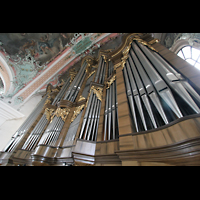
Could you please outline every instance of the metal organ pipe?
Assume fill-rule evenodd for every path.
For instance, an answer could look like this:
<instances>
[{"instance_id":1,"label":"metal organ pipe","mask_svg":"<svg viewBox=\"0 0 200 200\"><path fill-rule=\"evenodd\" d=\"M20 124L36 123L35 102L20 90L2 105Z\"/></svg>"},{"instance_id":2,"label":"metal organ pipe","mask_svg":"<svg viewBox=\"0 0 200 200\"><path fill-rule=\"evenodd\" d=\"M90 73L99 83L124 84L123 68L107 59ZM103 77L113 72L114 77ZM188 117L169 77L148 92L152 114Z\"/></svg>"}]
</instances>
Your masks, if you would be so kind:
<instances>
[{"instance_id":1,"label":"metal organ pipe","mask_svg":"<svg viewBox=\"0 0 200 200\"><path fill-rule=\"evenodd\" d=\"M88 101L87 106L83 120L80 133L79 136L80 139L90 140L95 141L96 139L97 132L98 128L99 115L100 115L101 102L97 97L92 88L91 91ZM103 84L104 80L106 64L105 63L103 60L103 57L101 57L99 62L97 71L95 77L94 81L98 83Z\"/></svg>"},{"instance_id":2,"label":"metal organ pipe","mask_svg":"<svg viewBox=\"0 0 200 200\"><path fill-rule=\"evenodd\" d=\"M175 75L173 72L176 70L171 70L167 69L166 65L162 65L164 64L158 59L158 55L152 53L145 47L139 44L139 45L149 59L150 59L154 66L161 75L166 82L171 86L171 88L175 90L180 97L184 99L191 108L197 113L199 113L200 111L198 107L189 94L183 86L181 82L179 80Z\"/></svg>"},{"instance_id":3,"label":"metal organ pipe","mask_svg":"<svg viewBox=\"0 0 200 200\"><path fill-rule=\"evenodd\" d=\"M26 133L35 120L39 114L47 98L47 93L44 98L40 101L36 107L25 121L15 133L12 137L10 142L8 143L4 149L5 152L11 152L16 146L21 139Z\"/></svg>"},{"instance_id":4,"label":"metal organ pipe","mask_svg":"<svg viewBox=\"0 0 200 200\"><path fill-rule=\"evenodd\" d=\"M27 139L22 148L22 149L27 150L33 150L37 144L37 143L40 139L42 132L43 134L44 129L46 126L48 122L48 120L46 118L45 112L43 115ZM66 90L69 86L70 82L70 77L69 77L57 95L53 101L52 105L56 105L60 100L63 96Z\"/></svg>"},{"instance_id":5,"label":"metal organ pipe","mask_svg":"<svg viewBox=\"0 0 200 200\"><path fill-rule=\"evenodd\" d=\"M130 55L129 53L130 60L133 59L135 63L135 67L137 70L136 69L135 71L133 66L133 71L136 76L136 77L140 78L139 77L139 73L141 78L142 82L144 85L148 95L152 101L157 110L161 116L166 125L168 122L167 118L163 109L160 101L156 91L155 90L149 78L143 68L135 54L131 48L130 50ZM138 69L138 74L137 73L137 72Z\"/></svg>"},{"instance_id":6,"label":"metal organ pipe","mask_svg":"<svg viewBox=\"0 0 200 200\"><path fill-rule=\"evenodd\" d=\"M55 146L56 143L61 131L63 127L65 122L63 121L61 117L54 116L53 120L48 126L42 137L39 142L38 145L42 144ZM87 66L87 62L85 61L83 64L83 65L74 79L68 89L63 99L66 100L73 102L74 102L80 89L86 74L85 70Z\"/></svg>"},{"instance_id":7,"label":"metal organ pipe","mask_svg":"<svg viewBox=\"0 0 200 200\"><path fill-rule=\"evenodd\" d=\"M159 94L172 110L176 115L178 118L183 117L183 116L172 94L170 89L161 77L157 72L149 61L136 44L134 41L132 44L132 47L142 64L149 76L154 86Z\"/></svg>"},{"instance_id":8,"label":"metal organ pipe","mask_svg":"<svg viewBox=\"0 0 200 200\"><path fill-rule=\"evenodd\" d=\"M117 119L117 110L116 91L116 81L114 80L110 86L106 91L106 103L104 117L104 134L103 138L104 142L106 140L116 139L118 136L118 123L116 123ZM114 70L113 64L114 63L110 62L108 64L108 78L111 76Z\"/></svg>"},{"instance_id":9,"label":"metal organ pipe","mask_svg":"<svg viewBox=\"0 0 200 200\"><path fill-rule=\"evenodd\" d=\"M154 109L156 109L161 117L164 123L167 124L169 123L168 118L163 108L163 103L161 103L160 98L164 100L164 101L168 107L165 106L165 110L172 110L175 115L179 118L184 117L180 109L184 110L185 109L181 104L179 109L176 101L178 100L177 98L181 98L184 102L188 104L195 113L199 113L200 112L199 108L192 98L192 97L200 102L200 98L199 94L195 91L185 79L157 53L144 46L138 42L133 41L123 70L127 96L129 103L135 127L135 132L147 130L153 128L157 128L160 124L156 121L160 119L155 116ZM106 115L108 114L106 109L105 116L105 121L104 125L106 126L108 122ZM146 123L154 125L151 127L149 126L145 128L145 119ZM143 125L143 127L140 131L139 124L139 120ZM171 90L178 94L175 99ZM137 117L136 106L140 117L140 118ZM148 116L144 114L144 107L148 114ZM104 127L104 134L108 130ZM106 139L106 135L104 135L104 140ZM144 106L141 105L142 101ZM153 103L151 105L150 101ZM152 105L156 107L153 108ZM106 106L107 109L107 103Z\"/></svg>"},{"instance_id":10,"label":"metal organ pipe","mask_svg":"<svg viewBox=\"0 0 200 200\"><path fill-rule=\"evenodd\" d=\"M150 117L153 124L154 128L158 128L157 127L154 117L150 104L150 103L145 90L143 86L142 82L139 77L139 75L131 58L129 54L128 62L129 60L130 66L134 75L135 80L138 88L139 94L145 106Z\"/></svg>"}]
</instances>

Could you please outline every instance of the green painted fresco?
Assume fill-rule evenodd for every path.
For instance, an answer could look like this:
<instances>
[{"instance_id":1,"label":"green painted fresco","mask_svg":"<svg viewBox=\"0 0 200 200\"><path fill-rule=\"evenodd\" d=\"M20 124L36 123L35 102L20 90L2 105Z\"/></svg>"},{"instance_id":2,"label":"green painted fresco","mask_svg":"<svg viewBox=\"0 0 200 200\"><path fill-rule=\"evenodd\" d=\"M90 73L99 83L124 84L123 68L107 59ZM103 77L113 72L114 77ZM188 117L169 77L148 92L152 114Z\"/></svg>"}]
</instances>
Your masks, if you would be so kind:
<instances>
[{"instance_id":1,"label":"green painted fresco","mask_svg":"<svg viewBox=\"0 0 200 200\"><path fill-rule=\"evenodd\" d=\"M73 48L73 50L74 50L76 54L82 53L85 49L91 45L92 41L91 42L90 37L85 37L85 38L77 43Z\"/></svg>"}]
</instances>

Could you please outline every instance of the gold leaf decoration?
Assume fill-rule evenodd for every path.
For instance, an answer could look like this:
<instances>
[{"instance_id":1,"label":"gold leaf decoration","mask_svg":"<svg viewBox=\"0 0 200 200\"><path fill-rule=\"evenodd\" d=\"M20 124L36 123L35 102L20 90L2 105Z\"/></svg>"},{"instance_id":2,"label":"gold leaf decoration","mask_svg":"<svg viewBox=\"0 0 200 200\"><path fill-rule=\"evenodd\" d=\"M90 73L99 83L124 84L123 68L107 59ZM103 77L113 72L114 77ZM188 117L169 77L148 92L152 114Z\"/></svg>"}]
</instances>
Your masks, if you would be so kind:
<instances>
[{"instance_id":1,"label":"gold leaf decoration","mask_svg":"<svg viewBox=\"0 0 200 200\"><path fill-rule=\"evenodd\" d=\"M73 115L71 119L71 124L73 122L75 118L76 118L83 108L84 108L85 104L83 104L81 105L75 108L77 109L75 110Z\"/></svg>"},{"instance_id":2,"label":"gold leaf decoration","mask_svg":"<svg viewBox=\"0 0 200 200\"><path fill-rule=\"evenodd\" d=\"M78 72L73 68L69 71L70 77L70 84L74 79L75 77Z\"/></svg>"},{"instance_id":3,"label":"gold leaf decoration","mask_svg":"<svg viewBox=\"0 0 200 200\"><path fill-rule=\"evenodd\" d=\"M91 88L93 91L95 95L96 93L97 98L101 101L102 101L102 92L103 88L99 87L92 86Z\"/></svg>"},{"instance_id":4,"label":"gold leaf decoration","mask_svg":"<svg viewBox=\"0 0 200 200\"><path fill-rule=\"evenodd\" d=\"M70 111L70 109L66 108L60 109L62 108L57 108L52 117L51 116L51 120L50 124L55 116L60 117L61 117L63 121L65 121Z\"/></svg>"},{"instance_id":5,"label":"gold leaf decoration","mask_svg":"<svg viewBox=\"0 0 200 200\"><path fill-rule=\"evenodd\" d=\"M55 109L50 108L52 109L46 108L45 111L46 119L49 121L51 117L51 116Z\"/></svg>"},{"instance_id":6,"label":"gold leaf decoration","mask_svg":"<svg viewBox=\"0 0 200 200\"><path fill-rule=\"evenodd\" d=\"M81 94L78 101L79 102L83 100L85 100L85 96L84 98Z\"/></svg>"},{"instance_id":7,"label":"gold leaf decoration","mask_svg":"<svg viewBox=\"0 0 200 200\"><path fill-rule=\"evenodd\" d=\"M108 81L107 82L108 85L106 89L108 89L113 82L115 81L116 77L116 75L113 75L111 79Z\"/></svg>"}]
</instances>

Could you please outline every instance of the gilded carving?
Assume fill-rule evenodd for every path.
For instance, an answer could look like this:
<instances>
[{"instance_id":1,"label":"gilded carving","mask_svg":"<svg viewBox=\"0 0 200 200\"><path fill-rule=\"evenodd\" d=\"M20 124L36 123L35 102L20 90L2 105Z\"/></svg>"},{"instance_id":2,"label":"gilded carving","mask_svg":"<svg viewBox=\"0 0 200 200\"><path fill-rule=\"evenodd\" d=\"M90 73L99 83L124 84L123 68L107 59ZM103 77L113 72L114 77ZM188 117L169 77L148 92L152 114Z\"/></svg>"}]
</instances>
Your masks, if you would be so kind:
<instances>
[{"instance_id":1,"label":"gilded carving","mask_svg":"<svg viewBox=\"0 0 200 200\"><path fill-rule=\"evenodd\" d=\"M121 66L122 62L120 62L114 65L114 70L115 70L119 67Z\"/></svg>"},{"instance_id":2,"label":"gilded carving","mask_svg":"<svg viewBox=\"0 0 200 200\"><path fill-rule=\"evenodd\" d=\"M70 111L70 109L66 108L60 109L62 108L57 108L53 115L52 117L51 115L51 120L50 124L52 122L54 117L57 116L57 117L61 117L63 121L65 121Z\"/></svg>"},{"instance_id":3,"label":"gilded carving","mask_svg":"<svg viewBox=\"0 0 200 200\"><path fill-rule=\"evenodd\" d=\"M85 100L85 96L84 98L81 94L78 101L79 102L83 100Z\"/></svg>"},{"instance_id":4,"label":"gilded carving","mask_svg":"<svg viewBox=\"0 0 200 200\"><path fill-rule=\"evenodd\" d=\"M47 93L51 93L51 86L49 85L47 89Z\"/></svg>"},{"instance_id":5,"label":"gilded carving","mask_svg":"<svg viewBox=\"0 0 200 200\"><path fill-rule=\"evenodd\" d=\"M157 52L157 50L151 46L152 45L147 42L143 40L138 36L136 36L132 39L135 40L144 45L147 46L152 50Z\"/></svg>"},{"instance_id":6,"label":"gilded carving","mask_svg":"<svg viewBox=\"0 0 200 200\"><path fill-rule=\"evenodd\" d=\"M75 77L78 72L73 68L69 71L70 77L70 84L74 79Z\"/></svg>"},{"instance_id":7,"label":"gilded carving","mask_svg":"<svg viewBox=\"0 0 200 200\"><path fill-rule=\"evenodd\" d=\"M51 102L50 98L51 99L50 93L48 93L47 98L47 100L46 100L44 105L50 104Z\"/></svg>"},{"instance_id":8,"label":"gilded carving","mask_svg":"<svg viewBox=\"0 0 200 200\"><path fill-rule=\"evenodd\" d=\"M51 117L51 116L55 109L50 108L52 109L46 108L45 111L46 118L49 122Z\"/></svg>"},{"instance_id":9,"label":"gilded carving","mask_svg":"<svg viewBox=\"0 0 200 200\"><path fill-rule=\"evenodd\" d=\"M64 83L65 83L63 79L61 79L61 83L58 85L59 87L64 85Z\"/></svg>"},{"instance_id":10,"label":"gilded carving","mask_svg":"<svg viewBox=\"0 0 200 200\"><path fill-rule=\"evenodd\" d=\"M106 89L110 88L110 86L116 79L116 75L113 75L112 78L107 81L107 85L108 85Z\"/></svg>"},{"instance_id":11,"label":"gilded carving","mask_svg":"<svg viewBox=\"0 0 200 200\"><path fill-rule=\"evenodd\" d=\"M44 105L50 104L51 102L52 101L48 99L46 100Z\"/></svg>"},{"instance_id":12,"label":"gilded carving","mask_svg":"<svg viewBox=\"0 0 200 200\"><path fill-rule=\"evenodd\" d=\"M88 79L94 74L96 70L92 71L88 76L87 79Z\"/></svg>"},{"instance_id":13,"label":"gilded carving","mask_svg":"<svg viewBox=\"0 0 200 200\"><path fill-rule=\"evenodd\" d=\"M52 92L58 92L60 91L56 88L57 89L52 89Z\"/></svg>"},{"instance_id":14,"label":"gilded carving","mask_svg":"<svg viewBox=\"0 0 200 200\"><path fill-rule=\"evenodd\" d=\"M84 108L85 104L83 104L77 107L76 108L73 115L71 119L71 124L73 122L75 118L76 118L83 108Z\"/></svg>"},{"instance_id":15,"label":"gilded carving","mask_svg":"<svg viewBox=\"0 0 200 200\"><path fill-rule=\"evenodd\" d=\"M92 86L91 88L93 91L95 95L96 93L97 98L101 101L102 101L102 92L103 88L99 87Z\"/></svg>"}]
</instances>

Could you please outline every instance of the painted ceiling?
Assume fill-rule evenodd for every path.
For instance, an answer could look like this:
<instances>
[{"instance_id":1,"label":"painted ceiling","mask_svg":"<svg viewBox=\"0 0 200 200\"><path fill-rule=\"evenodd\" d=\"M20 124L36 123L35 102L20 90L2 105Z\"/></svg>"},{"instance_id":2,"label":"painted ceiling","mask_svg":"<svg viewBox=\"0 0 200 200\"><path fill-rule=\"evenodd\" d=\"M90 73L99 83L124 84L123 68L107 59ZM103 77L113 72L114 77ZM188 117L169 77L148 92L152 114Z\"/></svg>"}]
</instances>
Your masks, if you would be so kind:
<instances>
[{"instance_id":1,"label":"painted ceiling","mask_svg":"<svg viewBox=\"0 0 200 200\"><path fill-rule=\"evenodd\" d=\"M115 48L120 44L121 40L117 42L116 38L120 38L124 34L118 33L0 33L0 56L4 58L12 75L11 85L5 94L0 94L0 99L13 106L21 104L26 98L31 96L35 92L43 91L48 83L50 83L55 86L60 81L61 77L65 71L78 62L84 57L89 54L98 54L99 47L103 48L107 43L113 43L110 48ZM3 64L2 67L0 65L0 73L2 74L5 70ZM5 83L5 79L3 83Z\"/></svg>"},{"instance_id":2,"label":"painted ceiling","mask_svg":"<svg viewBox=\"0 0 200 200\"><path fill-rule=\"evenodd\" d=\"M21 58L23 59L29 53L33 56L40 66L47 62L49 60L54 56L60 51L61 51L66 44L70 42L74 35L74 33L0 33L0 41L2 44L2 46L5 50L11 57L11 58L15 58L17 55Z\"/></svg>"}]
</instances>

